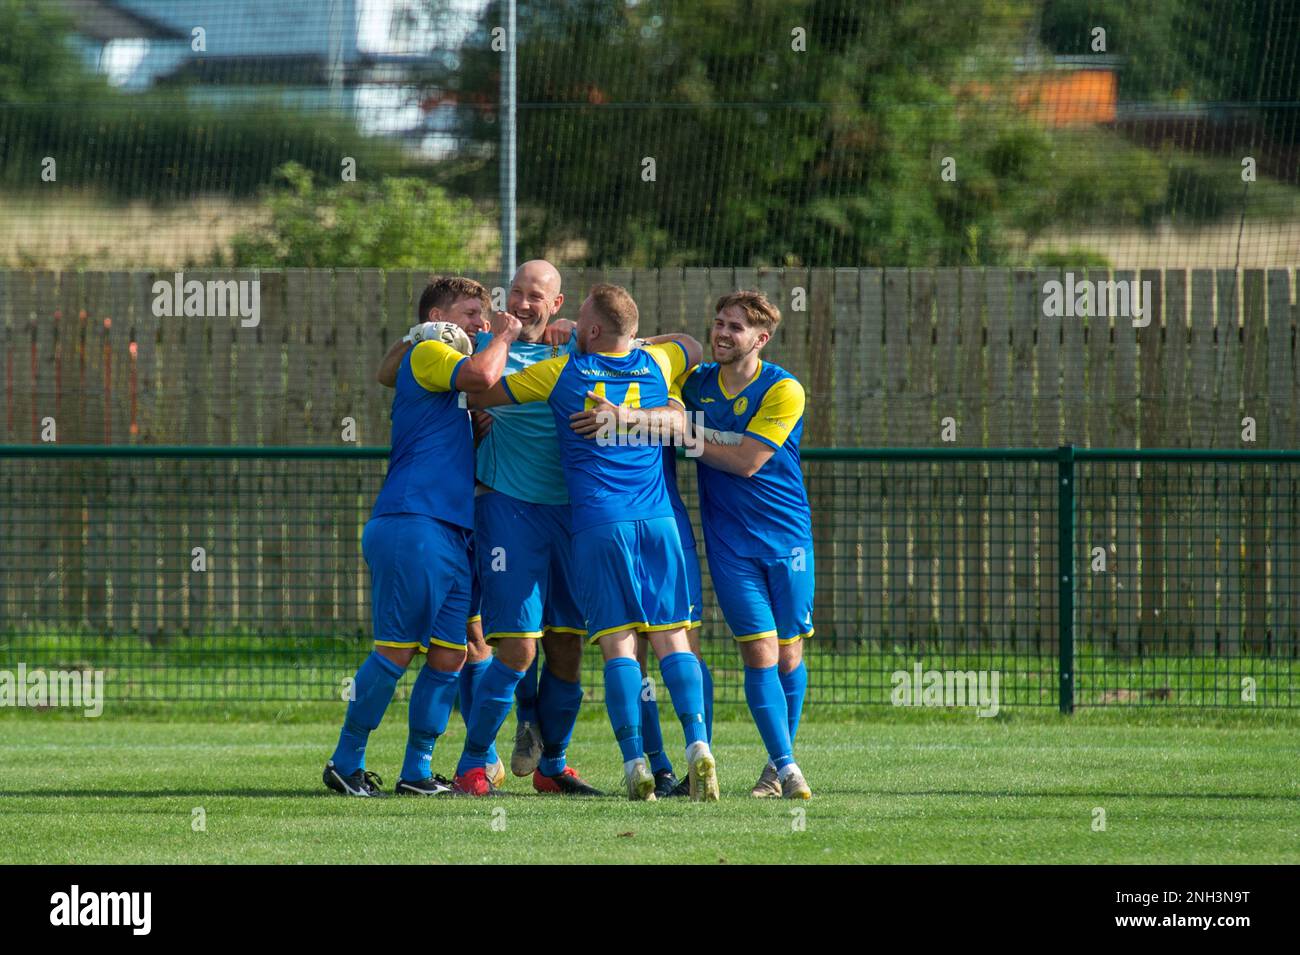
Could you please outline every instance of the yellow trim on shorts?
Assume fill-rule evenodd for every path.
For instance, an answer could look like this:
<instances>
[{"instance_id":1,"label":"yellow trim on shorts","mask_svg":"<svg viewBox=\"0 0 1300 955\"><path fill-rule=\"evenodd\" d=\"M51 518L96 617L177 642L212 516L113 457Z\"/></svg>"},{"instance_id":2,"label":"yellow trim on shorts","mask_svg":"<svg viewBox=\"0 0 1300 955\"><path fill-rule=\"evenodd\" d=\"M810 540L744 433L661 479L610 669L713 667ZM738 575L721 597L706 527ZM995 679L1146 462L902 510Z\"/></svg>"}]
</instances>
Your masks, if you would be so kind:
<instances>
[{"instance_id":1,"label":"yellow trim on shorts","mask_svg":"<svg viewBox=\"0 0 1300 955\"><path fill-rule=\"evenodd\" d=\"M466 643L456 643L444 641L431 637L429 644L455 650L465 650L467 646Z\"/></svg>"},{"instance_id":2,"label":"yellow trim on shorts","mask_svg":"<svg viewBox=\"0 0 1300 955\"><path fill-rule=\"evenodd\" d=\"M689 624L688 629L696 629L702 627L702 620L692 620Z\"/></svg>"},{"instance_id":3,"label":"yellow trim on shorts","mask_svg":"<svg viewBox=\"0 0 1300 955\"><path fill-rule=\"evenodd\" d=\"M736 635L732 638L738 642L750 642L769 637L776 637L778 632L774 629L764 631L745 635Z\"/></svg>"},{"instance_id":4,"label":"yellow trim on shorts","mask_svg":"<svg viewBox=\"0 0 1300 955\"><path fill-rule=\"evenodd\" d=\"M401 649L423 649L421 644L417 641L401 642L374 640L374 646L380 646Z\"/></svg>"},{"instance_id":5,"label":"yellow trim on shorts","mask_svg":"<svg viewBox=\"0 0 1300 955\"><path fill-rule=\"evenodd\" d=\"M609 634L626 630L640 631L649 625L644 621L630 622L615 627L607 628L590 635L588 639L588 643L595 643L602 637Z\"/></svg>"},{"instance_id":6,"label":"yellow trim on shorts","mask_svg":"<svg viewBox=\"0 0 1300 955\"><path fill-rule=\"evenodd\" d=\"M691 621L683 621L662 625L651 625L644 621L626 623L617 627L607 628L591 635L587 643L595 643L602 637L611 633L627 630L637 631L638 635L644 636L649 633L684 628L689 629Z\"/></svg>"},{"instance_id":7,"label":"yellow trim on shorts","mask_svg":"<svg viewBox=\"0 0 1300 955\"><path fill-rule=\"evenodd\" d=\"M549 626L544 628L544 632L551 632L578 635L584 635L588 632L584 629L564 627L553 627Z\"/></svg>"},{"instance_id":8,"label":"yellow trim on shorts","mask_svg":"<svg viewBox=\"0 0 1300 955\"><path fill-rule=\"evenodd\" d=\"M798 634L793 637L778 640L779 645L785 646L792 645L804 639L811 638L815 633L815 628L802 634Z\"/></svg>"},{"instance_id":9,"label":"yellow trim on shorts","mask_svg":"<svg viewBox=\"0 0 1300 955\"><path fill-rule=\"evenodd\" d=\"M646 625L640 628L644 632L656 632L677 629L689 629L691 625L690 620L685 620L665 625Z\"/></svg>"},{"instance_id":10,"label":"yellow trim on shorts","mask_svg":"<svg viewBox=\"0 0 1300 955\"><path fill-rule=\"evenodd\" d=\"M531 631L527 632L495 632L484 635L484 641L492 641L504 638L540 639L542 635L542 631Z\"/></svg>"}]
</instances>

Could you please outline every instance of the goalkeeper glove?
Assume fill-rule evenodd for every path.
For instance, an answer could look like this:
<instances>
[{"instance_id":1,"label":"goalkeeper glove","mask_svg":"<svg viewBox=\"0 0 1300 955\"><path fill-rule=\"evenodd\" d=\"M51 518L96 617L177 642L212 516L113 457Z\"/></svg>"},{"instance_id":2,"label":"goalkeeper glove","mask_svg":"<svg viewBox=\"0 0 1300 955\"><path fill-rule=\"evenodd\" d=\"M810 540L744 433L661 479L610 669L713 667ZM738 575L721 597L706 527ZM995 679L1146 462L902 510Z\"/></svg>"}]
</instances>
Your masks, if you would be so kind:
<instances>
[{"instance_id":1,"label":"goalkeeper glove","mask_svg":"<svg viewBox=\"0 0 1300 955\"><path fill-rule=\"evenodd\" d=\"M415 344L425 341L441 341L467 357L472 353L472 345L468 336L463 329L451 322L426 322L412 326L403 340Z\"/></svg>"}]
</instances>

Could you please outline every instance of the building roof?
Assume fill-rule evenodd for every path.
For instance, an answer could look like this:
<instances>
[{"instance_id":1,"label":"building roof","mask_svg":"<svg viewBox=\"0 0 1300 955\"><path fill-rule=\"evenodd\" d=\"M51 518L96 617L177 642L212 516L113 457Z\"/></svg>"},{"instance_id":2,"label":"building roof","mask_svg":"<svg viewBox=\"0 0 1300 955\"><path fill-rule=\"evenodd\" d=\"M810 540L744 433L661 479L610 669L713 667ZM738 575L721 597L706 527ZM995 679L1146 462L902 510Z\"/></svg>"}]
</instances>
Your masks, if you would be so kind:
<instances>
[{"instance_id":1,"label":"building roof","mask_svg":"<svg viewBox=\"0 0 1300 955\"><path fill-rule=\"evenodd\" d=\"M139 39L178 40L189 39L187 34L151 17L133 11L112 0L55 0L56 4L64 10L71 19L76 33L103 42L120 39Z\"/></svg>"}]
</instances>

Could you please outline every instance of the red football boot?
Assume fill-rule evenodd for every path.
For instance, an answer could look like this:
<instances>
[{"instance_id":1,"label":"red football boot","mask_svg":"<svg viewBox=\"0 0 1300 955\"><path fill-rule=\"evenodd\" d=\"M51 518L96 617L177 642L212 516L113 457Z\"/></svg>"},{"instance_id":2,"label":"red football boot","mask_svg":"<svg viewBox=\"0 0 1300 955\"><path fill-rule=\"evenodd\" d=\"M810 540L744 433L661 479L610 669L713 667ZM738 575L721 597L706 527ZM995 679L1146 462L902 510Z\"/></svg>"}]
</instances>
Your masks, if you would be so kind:
<instances>
[{"instance_id":1,"label":"red football boot","mask_svg":"<svg viewBox=\"0 0 1300 955\"><path fill-rule=\"evenodd\" d=\"M535 790L540 793L557 794L575 796L600 796L605 794L587 784L571 767L567 767L557 776L546 776L539 769L534 771L533 778L533 785Z\"/></svg>"},{"instance_id":2,"label":"red football boot","mask_svg":"<svg viewBox=\"0 0 1300 955\"><path fill-rule=\"evenodd\" d=\"M461 774L456 775L453 784L453 791L458 794L474 796L487 796L495 794L497 790L488 779L486 769L482 767L474 767Z\"/></svg>"}]
</instances>

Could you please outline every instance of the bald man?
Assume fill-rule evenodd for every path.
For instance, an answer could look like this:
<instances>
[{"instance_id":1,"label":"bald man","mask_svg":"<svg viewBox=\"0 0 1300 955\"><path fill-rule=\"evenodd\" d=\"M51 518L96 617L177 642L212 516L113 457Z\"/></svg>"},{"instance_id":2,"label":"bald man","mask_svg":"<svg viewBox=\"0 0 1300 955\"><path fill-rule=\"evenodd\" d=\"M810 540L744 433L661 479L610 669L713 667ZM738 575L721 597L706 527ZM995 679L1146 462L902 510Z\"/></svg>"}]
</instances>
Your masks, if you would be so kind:
<instances>
[{"instance_id":1,"label":"bald man","mask_svg":"<svg viewBox=\"0 0 1300 955\"><path fill-rule=\"evenodd\" d=\"M475 542L481 623L469 626L497 651L494 657L471 635L469 655L461 676L461 707L467 728L466 745L456 772L458 790L482 796L500 786L493 744L518 692L519 720L510 767L517 776L531 776L538 792L571 795L598 795L567 763L567 750L583 695L579 680L585 623L571 581L569 501L560 465L553 416L545 406L501 407L477 415ZM553 319L564 304L559 271L546 260L528 260L517 269L508 292L507 311L521 322L521 332L508 351L507 368L513 372L566 352L573 323ZM475 340L476 351L490 345L492 334L483 332ZM546 658L538 677L537 645L540 641Z\"/></svg>"}]
</instances>

